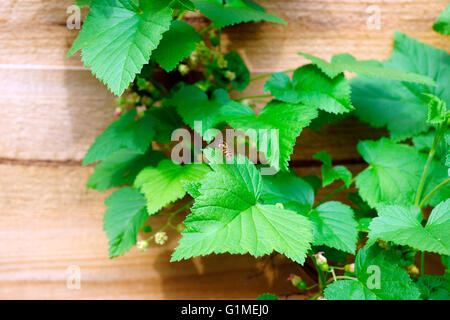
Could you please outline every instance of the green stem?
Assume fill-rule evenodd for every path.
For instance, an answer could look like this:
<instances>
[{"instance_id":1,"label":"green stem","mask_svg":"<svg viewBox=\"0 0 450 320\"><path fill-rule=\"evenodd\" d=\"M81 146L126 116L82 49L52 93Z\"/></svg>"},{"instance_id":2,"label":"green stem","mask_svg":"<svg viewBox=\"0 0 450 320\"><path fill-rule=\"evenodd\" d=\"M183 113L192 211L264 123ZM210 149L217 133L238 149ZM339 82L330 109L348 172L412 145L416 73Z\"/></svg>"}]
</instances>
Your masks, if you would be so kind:
<instances>
[{"instance_id":1,"label":"green stem","mask_svg":"<svg viewBox=\"0 0 450 320\"><path fill-rule=\"evenodd\" d=\"M250 79L250 83L251 82L263 79L271 76L275 73L278 73L276 72L269 72L271 73L266 73L255 77ZM280 71L286 73L294 72L297 69L287 69L289 70Z\"/></svg>"},{"instance_id":2,"label":"green stem","mask_svg":"<svg viewBox=\"0 0 450 320\"><path fill-rule=\"evenodd\" d=\"M333 191L316 204L313 207L313 209L322 204L328 200L336 194L344 189L346 189L347 188L345 184L342 185ZM355 176L351 181L349 187L355 182L356 178Z\"/></svg>"},{"instance_id":3,"label":"green stem","mask_svg":"<svg viewBox=\"0 0 450 320\"><path fill-rule=\"evenodd\" d=\"M428 157L420 180L415 199L415 206L419 206L422 194L425 184L428 173L429 170L433 159L440 142L440 141L444 134L447 126L445 122L445 124L439 126L436 131Z\"/></svg>"},{"instance_id":4,"label":"green stem","mask_svg":"<svg viewBox=\"0 0 450 320\"><path fill-rule=\"evenodd\" d=\"M182 20L188 12L189 11L183 11L178 15L177 20Z\"/></svg>"},{"instance_id":5,"label":"green stem","mask_svg":"<svg viewBox=\"0 0 450 320\"><path fill-rule=\"evenodd\" d=\"M358 281L358 279L353 277L345 276L336 276L335 279L332 278L327 281L326 284L328 284L334 281L339 280L347 280Z\"/></svg>"},{"instance_id":6,"label":"green stem","mask_svg":"<svg viewBox=\"0 0 450 320\"><path fill-rule=\"evenodd\" d=\"M194 200L193 200L191 201L182 207L175 211L171 213L165 225L156 232L155 234L159 232L165 231L167 228L171 227L175 229L177 228L173 226L172 223L173 218L178 214L182 212L188 208L193 204ZM152 236L147 239L147 240L151 240L154 236L153 234Z\"/></svg>"},{"instance_id":7,"label":"green stem","mask_svg":"<svg viewBox=\"0 0 450 320\"><path fill-rule=\"evenodd\" d=\"M202 35L207 32L213 28L213 25L212 24L206 27L200 31L198 32L201 36Z\"/></svg>"},{"instance_id":8,"label":"green stem","mask_svg":"<svg viewBox=\"0 0 450 320\"><path fill-rule=\"evenodd\" d=\"M313 262L319 277L319 284L320 294L322 293L325 287L326 281L324 274L322 271L319 267L317 263L316 258L312 255L310 256Z\"/></svg>"},{"instance_id":9,"label":"green stem","mask_svg":"<svg viewBox=\"0 0 450 320\"><path fill-rule=\"evenodd\" d=\"M238 102L241 101L248 99L266 98L269 98L273 96L269 94L263 94L265 95L262 95L248 96L234 99L234 101Z\"/></svg>"},{"instance_id":10,"label":"green stem","mask_svg":"<svg viewBox=\"0 0 450 320\"><path fill-rule=\"evenodd\" d=\"M421 202L419 206L421 208L424 206L433 195L436 192L441 188L447 184L450 183L450 178L448 178L434 188L433 190L429 192Z\"/></svg>"}]
</instances>

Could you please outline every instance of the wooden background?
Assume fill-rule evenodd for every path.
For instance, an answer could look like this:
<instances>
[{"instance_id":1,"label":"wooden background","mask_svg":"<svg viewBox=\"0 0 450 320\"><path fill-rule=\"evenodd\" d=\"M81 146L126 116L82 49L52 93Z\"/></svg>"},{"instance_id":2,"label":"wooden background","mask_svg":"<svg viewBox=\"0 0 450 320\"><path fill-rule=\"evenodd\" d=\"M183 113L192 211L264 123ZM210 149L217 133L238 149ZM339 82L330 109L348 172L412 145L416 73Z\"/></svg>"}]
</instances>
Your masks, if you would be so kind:
<instances>
[{"instance_id":1,"label":"wooden background","mask_svg":"<svg viewBox=\"0 0 450 320\"><path fill-rule=\"evenodd\" d=\"M69 0L1 0L0 8L0 298L89 299L111 298L115 299L220 298L255 298L258 294L270 291L289 298L297 293L285 279L292 271L308 277L304 270L280 256L256 260L247 256L215 256L178 263L169 264L169 256L178 239L171 233L170 243L163 247L153 246L143 255L134 249L121 258L109 260L107 256L107 241L102 229L105 197L109 194L86 190L85 184L93 167L81 167L81 159L94 138L113 120L114 98L82 65L78 56L64 58L78 32L66 28L67 8L73 3ZM225 48L238 50L245 58L254 74L293 68L304 62L296 53L302 51L328 58L335 53L348 52L359 58L387 58L391 50L394 29L427 43L450 51L449 39L434 32L430 26L449 1L445 0L259 0L262 5L288 22L288 26L265 23L228 28L224 36ZM337 125L328 125L322 133L306 130L298 143L293 162L301 176L318 172L318 163L311 161L311 155L320 150L327 150L340 163L347 164L355 173L363 167L354 145L359 138L376 138L383 133L351 120L347 120ZM67 268L73 264L81 269L81 290L69 290L66 286ZM381 30L369 30L366 24L369 15L366 11L371 4L381 8ZM253 83L250 93L262 93L263 82ZM187 20L200 27L205 21L191 14Z\"/></svg>"}]
</instances>

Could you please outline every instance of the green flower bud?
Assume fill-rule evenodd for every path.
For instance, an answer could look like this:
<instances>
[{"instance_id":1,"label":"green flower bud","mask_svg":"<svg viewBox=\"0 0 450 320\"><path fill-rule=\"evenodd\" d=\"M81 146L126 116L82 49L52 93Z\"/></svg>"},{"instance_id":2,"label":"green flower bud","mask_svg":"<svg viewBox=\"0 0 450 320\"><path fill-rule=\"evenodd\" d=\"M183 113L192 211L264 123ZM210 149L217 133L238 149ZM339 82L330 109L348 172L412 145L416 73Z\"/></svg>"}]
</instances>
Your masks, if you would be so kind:
<instances>
[{"instance_id":1,"label":"green flower bud","mask_svg":"<svg viewBox=\"0 0 450 320\"><path fill-rule=\"evenodd\" d=\"M186 65L184 64L180 64L178 67L178 69L179 73L183 76L185 76L190 72L190 68Z\"/></svg>"}]
</instances>

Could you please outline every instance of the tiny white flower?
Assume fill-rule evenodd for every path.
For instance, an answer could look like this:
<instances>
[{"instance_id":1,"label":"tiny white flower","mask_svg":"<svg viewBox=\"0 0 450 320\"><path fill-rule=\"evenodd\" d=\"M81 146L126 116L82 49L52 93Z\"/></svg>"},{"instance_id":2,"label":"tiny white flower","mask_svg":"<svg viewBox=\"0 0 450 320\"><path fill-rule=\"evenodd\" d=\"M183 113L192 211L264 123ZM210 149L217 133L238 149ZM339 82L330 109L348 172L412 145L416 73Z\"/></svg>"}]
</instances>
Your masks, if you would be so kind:
<instances>
[{"instance_id":1,"label":"tiny white flower","mask_svg":"<svg viewBox=\"0 0 450 320\"><path fill-rule=\"evenodd\" d=\"M142 240L138 241L136 245L139 250L142 251L146 251L146 250L149 246L149 244L147 240Z\"/></svg>"},{"instance_id":2,"label":"tiny white flower","mask_svg":"<svg viewBox=\"0 0 450 320\"><path fill-rule=\"evenodd\" d=\"M155 234L155 243L160 245L164 245L167 241L168 240L168 236L166 232L159 232Z\"/></svg>"}]
</instances>

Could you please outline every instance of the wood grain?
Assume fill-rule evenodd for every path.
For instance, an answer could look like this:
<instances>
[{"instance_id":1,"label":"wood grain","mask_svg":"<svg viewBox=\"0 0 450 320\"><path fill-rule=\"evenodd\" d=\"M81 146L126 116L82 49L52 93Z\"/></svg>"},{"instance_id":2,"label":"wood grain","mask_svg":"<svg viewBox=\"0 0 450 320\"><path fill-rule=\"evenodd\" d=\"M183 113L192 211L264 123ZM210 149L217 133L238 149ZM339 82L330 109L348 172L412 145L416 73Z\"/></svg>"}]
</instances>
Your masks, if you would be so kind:
<instances>
[{"instance_id":1,"label":"wood grain","mask_svg":"<svg viewBox=\"0 0 450 320\"><path fill-rule=\"evenodd\" d=\"M82 299L253 298L261 293L271 291L283 296L299 294L285 279L292 272L300 273L310 284L310 278L304 270L280 256L256 260L248 256L219 255L173 264L167 262L178 237L170 233L170 243L163 247L152 246L145 254L134 250L115 260L108 260L106 238L102 230L103 202L108 194L85 190L85 183L93 168L81 168L79 163L88 147L99 133L113 120L114 96L81 65L79 54L67 59L65 55L79 32L66 28L67 10L73 0L3 0L0 9L0 186L0 299L40 298L49 299ZM327 58L336 53L348 52L362 59L372 58L384 59L390 54L394 29L398 30L427 43L450 51L450 41L432 30L431 26L448 1L444 0L260 0L268 11L279 15L289 22L287 26L264 23L226 28L223 37L224 50L236 50L241 53L255 75L292 68L306 62L296 54L301 51ZM319 174L317 163L310 161L313 153L327 149L336 161L347 164L354 173L364 168L355 147L358 139L374 139L384 134L383 130L374 130L351 119L336 125L329 125L319 132L308 129L302 133L293 156L299 175ZM66 288L67 268L74 264L81 268L81 290L70 290ZM369 15L366 11L371 4L381 8L381 29L369 30L366 24ZM197 28L203 27L207 22L194 13L185 18ZM262 93L263 80L253 83L246 94ZM150 223L156 228L165 221L162 215ZM347 202L343 193L332 199ZM330 189L319 193L319 199Z\"/></svg>"},{"instance_id":2,"label":"wood grain","mask_svg":"<svg viewBox=\"0 0 450 320\"><path fill-rule=\"evenodd\" d=\"M273 259L255 259L249 256L220 255L176 263L169 262L172 249L176 246L178 236L169 232L170 241L167 246L152 245L147 252L141 253L134 248L122 257L111 260L107 258L107 240L102 228L102 220L105 207L103 203L109 192L86 191L85 183L93 168L81 168L77 166L42 166L0 165L0 224L2 228L0 232L0 299L35 298L65 298L102 299L141 298L145 299L190 298L196 299L245 298L254 299L257 294L270 291L283 295L299 294L286 280L290 273L295 272L308 279L308 275L299 269L297 265L280 256ZM67 268L73 264L81 268L81 290L68 290L66 286ZM149 222L156 231L166 221L167 215L150 218ZM317 168L299 170L302 175L317 173Z\"/></svg>"}]
</instances>

